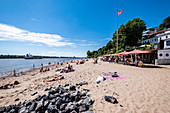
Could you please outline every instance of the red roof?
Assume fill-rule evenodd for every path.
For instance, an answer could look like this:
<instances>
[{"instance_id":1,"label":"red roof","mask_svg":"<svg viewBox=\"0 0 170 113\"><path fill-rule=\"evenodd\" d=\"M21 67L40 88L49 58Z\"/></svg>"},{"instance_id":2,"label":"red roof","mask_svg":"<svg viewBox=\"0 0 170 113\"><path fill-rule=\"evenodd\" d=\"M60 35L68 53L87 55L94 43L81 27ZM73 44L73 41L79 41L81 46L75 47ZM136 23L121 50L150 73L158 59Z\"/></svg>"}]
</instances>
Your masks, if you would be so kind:
<instances>
[{"instance_id":1,"label":"red roof","mask_svg":"<svg viewBox=\"0 0 170 113\"><path fill-rule=\"evenodd\" d=\"M169 29L168 27L167 29L166 29L159 31L152 33L148 34L149 36L160 33L161 32L163 32Z\"/></svg>"}]
</instances>

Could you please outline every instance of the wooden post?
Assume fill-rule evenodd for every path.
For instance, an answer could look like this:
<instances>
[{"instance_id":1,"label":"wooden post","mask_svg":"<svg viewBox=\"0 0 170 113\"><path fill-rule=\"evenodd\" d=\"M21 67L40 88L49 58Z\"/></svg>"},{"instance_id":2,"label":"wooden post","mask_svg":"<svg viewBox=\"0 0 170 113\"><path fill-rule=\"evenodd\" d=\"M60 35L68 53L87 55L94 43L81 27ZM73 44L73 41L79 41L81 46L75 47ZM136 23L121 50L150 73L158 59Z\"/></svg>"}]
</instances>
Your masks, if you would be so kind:
<instances>
[{"instance_id":1,"label":"wooden post","mask_svg":"<svg viewBox=\"0 0 170 113\"><path fill-rule=\"evenodd\" d=\"M119 37L118 32L118 9L117 11L117 43L116 52L118 55L118 35Z\"/></svg>"}]
</instances>

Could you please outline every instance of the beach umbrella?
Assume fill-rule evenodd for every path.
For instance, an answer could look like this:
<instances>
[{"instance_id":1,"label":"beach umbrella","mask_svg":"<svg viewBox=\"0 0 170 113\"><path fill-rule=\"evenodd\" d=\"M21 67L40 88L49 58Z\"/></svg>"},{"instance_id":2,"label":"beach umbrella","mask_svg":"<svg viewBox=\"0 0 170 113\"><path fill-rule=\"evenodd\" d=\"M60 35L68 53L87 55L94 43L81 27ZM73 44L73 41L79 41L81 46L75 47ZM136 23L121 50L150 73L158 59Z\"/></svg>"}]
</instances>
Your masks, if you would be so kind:
<instances>
[{"instance_id":1,"label":"beach umbrella","mask_svg":"<svg viewBox=\"0 0 170 113\"><path fill-rule=\"evenodd\" d=\"M138 54L147 53L151 53L153 51L144 51L138 50L134 50L128 53L129 54Z\"/></svg>"},{"instance_id":2,"label":"beach umbrella","mask_svg":"<svg viewBox=\"0 0 170 113\"><path fill-rule=\"evenodd\" d=\"M119 55L126 55L130 53L125 51L118 54Z\"/></svg>"}]
</instances>

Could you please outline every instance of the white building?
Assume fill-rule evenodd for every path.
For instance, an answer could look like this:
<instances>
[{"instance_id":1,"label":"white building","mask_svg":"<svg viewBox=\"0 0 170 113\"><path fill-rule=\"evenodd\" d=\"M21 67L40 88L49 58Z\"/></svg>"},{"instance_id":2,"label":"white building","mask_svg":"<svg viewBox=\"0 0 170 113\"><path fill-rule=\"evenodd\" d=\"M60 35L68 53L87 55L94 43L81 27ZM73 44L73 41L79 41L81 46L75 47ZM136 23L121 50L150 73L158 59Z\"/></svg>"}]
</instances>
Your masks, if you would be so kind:
<instances>
[{"instance_id":1,"label":"white building","mask_svg":"<svg viewBox=\"0 0 170 113\"><path fill-rule=\"evenodd\" d=\"M156 43L160 43L161 40L165 40L170 39L170 28L168 28L166 29L152 33L151 33L147 35L145 35L145 37L143 39L142 44Z\"/></svg>"}]
</instances>

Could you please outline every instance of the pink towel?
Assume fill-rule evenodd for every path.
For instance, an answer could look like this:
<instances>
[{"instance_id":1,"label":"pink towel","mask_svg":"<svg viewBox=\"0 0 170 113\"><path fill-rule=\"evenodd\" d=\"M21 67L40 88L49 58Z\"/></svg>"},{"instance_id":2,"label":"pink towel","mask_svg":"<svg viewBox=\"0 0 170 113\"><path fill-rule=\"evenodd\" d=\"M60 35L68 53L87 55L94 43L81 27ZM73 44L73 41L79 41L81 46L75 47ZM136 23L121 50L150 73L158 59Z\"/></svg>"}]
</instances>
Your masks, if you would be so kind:
<instances>
[{"instance_id":1,"label":"pink towel","mask_svg":"<svg viewBox=\"0 0 170 113\"><path fill-rule=\"evenodd\" d=\"M111 76L115 73L102 73L102 74L104 78L115 79L125 79L127 77L122 76L118 73L116 74L120 77L113 77Z\"/></svg>"}]
</instances>

